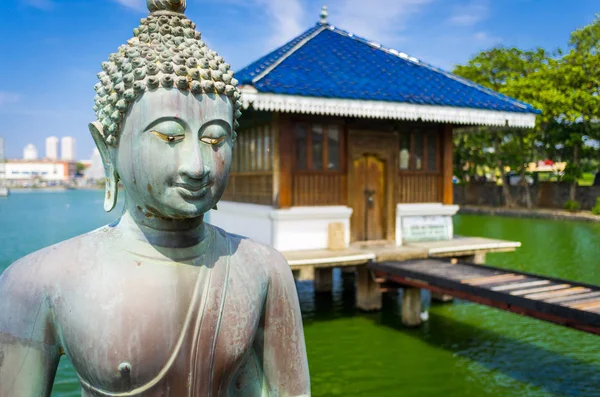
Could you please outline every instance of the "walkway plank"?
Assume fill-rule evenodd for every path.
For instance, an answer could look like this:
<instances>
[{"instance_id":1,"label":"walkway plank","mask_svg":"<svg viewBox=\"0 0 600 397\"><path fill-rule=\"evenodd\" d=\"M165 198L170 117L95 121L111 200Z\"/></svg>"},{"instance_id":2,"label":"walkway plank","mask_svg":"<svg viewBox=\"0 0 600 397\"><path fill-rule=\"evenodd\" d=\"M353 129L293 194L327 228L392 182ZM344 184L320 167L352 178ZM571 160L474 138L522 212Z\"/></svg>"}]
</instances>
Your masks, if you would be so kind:
<instances>
[{"instance_id":1,"label":"walkway plank","mask_svg":"<svg viewBox=\"0 0 600 397\"><path fill-rule=\"evenodd\" d=\"M521 290L510 292L511 295L519 296L520 295L528 295L536 293L543 292L558 290L567 288L571 286L570 284L560 284L558 285L552 285L545 287L535 288L531 289Z\"/></svg>"},{"instance_id":2,"label":"walkway plank","mask_svg":"<svg viewBox=\"0 0 600 397\"><path fill-rule=\"evenodd\" d=\"M462 280L462 283L466 284L475 285L481 285L513 281L521 280L525 278L524 276L512 274L508 274L491 276L489 277L480 277L472 279Z\"/></svg>"},{"instance_id":3,"label":"walkway plank","mask_svg":"<svg viewBox=\"0 0 600 397\"><path fill-rule=\"evenodd\" d=\"M499 286L491 288L492 290L497 291L507 291L513 289L518 289L527 287L531 287L549 284L551 282L547 280L541 280L539 281L535 281L520 283L504 285Z\"/></svg>"},{"instance_id":4,"label":"walkway plank","mask_svg":"<svg viewBox=\"0 0 600 397\"><path fill-rule=\"evenodd\" d=\"M555 303L559 303L564 304L567 302L578 301L593 298L600 297L600 291L596 291L594 292L579 294L571 296L554 298L545 300L546 302Z\"/></svg>"},{"instance_id":5,"label":"walkway plank","mask_svg":"<svg viewBox=\"0 0 600 397\"><path fill-rule=\"evenodd\" d=\"M537 299L546 300L548 298L560 296L565 296L574 295L590 291L590 289L582 287L573 287L575 288L562 289L557 291L538 293L537 294L525 295L525 298L532 299Z\"/></svg>"}]
</instances>

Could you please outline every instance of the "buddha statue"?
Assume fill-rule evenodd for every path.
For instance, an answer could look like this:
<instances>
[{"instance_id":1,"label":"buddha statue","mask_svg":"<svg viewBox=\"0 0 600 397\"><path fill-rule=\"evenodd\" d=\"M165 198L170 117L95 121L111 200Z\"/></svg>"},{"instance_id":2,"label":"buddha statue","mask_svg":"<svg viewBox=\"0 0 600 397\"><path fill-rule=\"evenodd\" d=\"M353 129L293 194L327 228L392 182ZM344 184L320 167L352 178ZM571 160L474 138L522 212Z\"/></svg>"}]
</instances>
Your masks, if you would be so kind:
<instances>
[{"instance_id":1,"label":"buddha statue","mask_svg":"<svg viewBox=\"0 0 600 397\"><path fill-rule=\"evenodd\" d=\"M204 213L215 207L227 185L241 98L229 65L202 42L193 22L185 17L186 0L147 0L150 13L134 31L134 37L103 63L95 98L96 121L88 126L103 159L107 178L104 207L108 212L116 206L119 180L124 186L124 209L120 218L110 225L35 252L13 263L0 277L0 397L50 396L60 356L67 355L76 370L84 396L310 396L310 384L300 309L292 273L284 258L273 249L202 222Z\"/></svg>"}]
</instances>

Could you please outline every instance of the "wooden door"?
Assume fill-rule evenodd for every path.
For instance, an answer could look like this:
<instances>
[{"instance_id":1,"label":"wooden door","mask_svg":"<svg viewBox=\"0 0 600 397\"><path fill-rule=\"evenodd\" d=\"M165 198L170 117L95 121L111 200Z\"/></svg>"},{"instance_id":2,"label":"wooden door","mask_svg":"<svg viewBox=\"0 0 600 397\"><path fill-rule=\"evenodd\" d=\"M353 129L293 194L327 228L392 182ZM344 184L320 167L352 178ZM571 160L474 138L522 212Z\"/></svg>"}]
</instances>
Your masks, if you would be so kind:
<instances>
[{"instance_id":1,"label":"wooden door","mask_svg":"<svg viewBox=\"0 0 600 397\"><path fill-rule=\"evenodd\" d=\"M354 190L355 197L354 204L354 211L353 215L355 239L359 241L374 240L382 240L386 238L386 193L385 188L386 168L385 161L373 154L365 153L360 157L353 160Z\"/></svg>"}]
</instances>

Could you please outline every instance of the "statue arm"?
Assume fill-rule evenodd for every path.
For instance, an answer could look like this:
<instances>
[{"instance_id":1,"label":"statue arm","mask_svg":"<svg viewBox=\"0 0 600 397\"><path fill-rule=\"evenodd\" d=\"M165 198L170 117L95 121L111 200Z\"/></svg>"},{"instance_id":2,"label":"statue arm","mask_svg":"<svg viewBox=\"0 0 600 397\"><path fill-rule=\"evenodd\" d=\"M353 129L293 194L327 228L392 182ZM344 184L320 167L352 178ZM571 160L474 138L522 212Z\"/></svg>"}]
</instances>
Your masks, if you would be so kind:
<instances>
[{"instance_id":1,"label":"statue arm","mask_svg":"<svg viewBox=\"0 0 600 397\"><path fill-rule=\"evenodd\" d=\"M279 253L275 253L267 295L263 321L264 326L262 358L264 381L270 396L284 397L293 396L310 396L310 381L305 342L300 307L296 287L292 273L286 261Z\"/></svg>"},{"instance_id":2,"label":"statue arm","mask_svg":"<svg viewBox=\"0 0 600 397\"><path fill-rule=\"evenodd\" d=\"M54 379L60 356L60 349L56 340L49 309L46 300L41 292L36 290L35 276L23 277L16 263L0 276L0 397L17 397L50 396Z\"/></svg>"}]
</instances>

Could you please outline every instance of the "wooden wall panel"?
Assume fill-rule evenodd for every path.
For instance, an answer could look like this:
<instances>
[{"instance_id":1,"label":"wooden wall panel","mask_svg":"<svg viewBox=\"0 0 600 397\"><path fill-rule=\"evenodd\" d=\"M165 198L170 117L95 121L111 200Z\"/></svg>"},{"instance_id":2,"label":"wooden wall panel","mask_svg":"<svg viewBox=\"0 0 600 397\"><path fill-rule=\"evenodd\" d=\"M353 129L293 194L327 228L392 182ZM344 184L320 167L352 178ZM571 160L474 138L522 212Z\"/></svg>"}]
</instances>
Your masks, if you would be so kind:
<instances>
[{"instance_id":1,"label":"wooden wall panel","mask_svg":"<svg viewBox=\"0 0 600 397\"><path fill-rule=\"evenodd\" d=\"M223 200L230 201L248 203L267 205L272 205L273 177L271 172L265 172L263 173L240 173L231 175L229 181L228 186L223 196Z\"/></svg>"},{"instance_id":2,"label":"wooden wall panel","mask_svg":"<svg viewBox=\"0 0 600 397\"><path fill-rule=\"evenodd\" d=\"M347 197L345 189L346 183L346 175L342 174L329 174L325 173L313 174L305 174L295 173L292 178L292 206L299 206L337 205L345 205L347 202Z\"/></svg>"},{"instance_id":3,"label":"wooden wall panel","mask_svg":"<svg viewBox=\"0 0 600 397\"><path fill-rule=\"evenodd\" d=\"M397 195L398 203L423 203L442 202L442 176L438 174L410 173L403 172L399 173L397 185L398 189Z\"/></svg>"}]
</instances>

